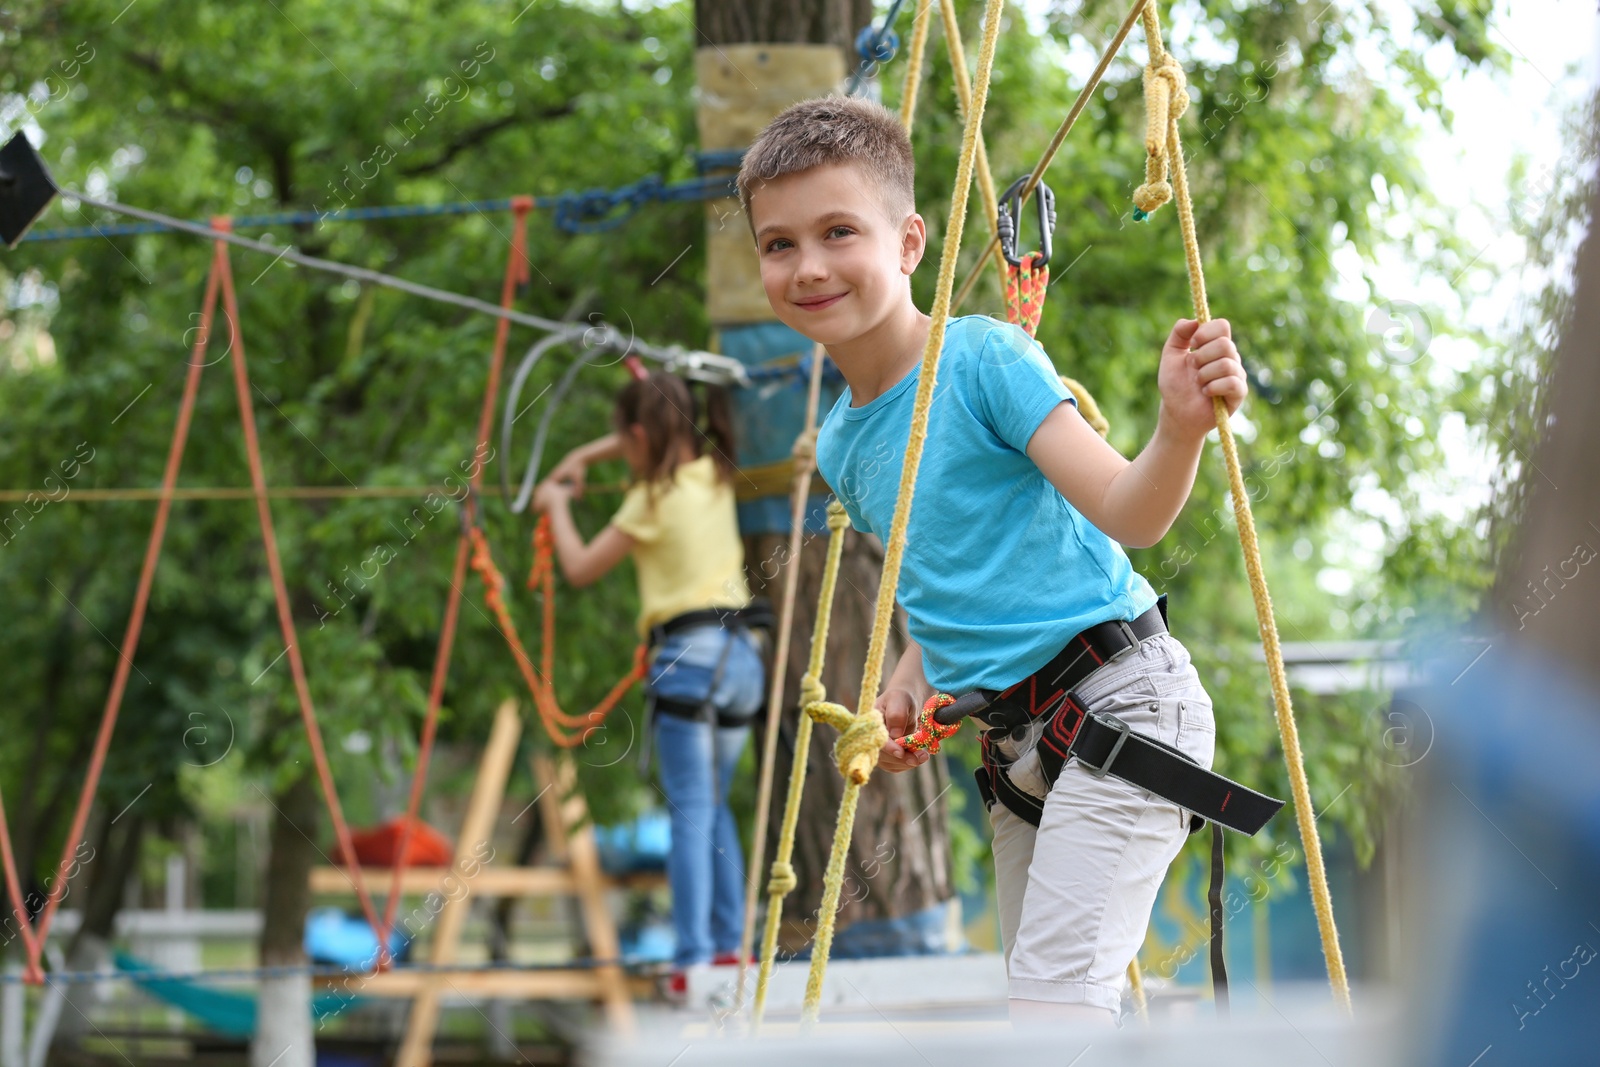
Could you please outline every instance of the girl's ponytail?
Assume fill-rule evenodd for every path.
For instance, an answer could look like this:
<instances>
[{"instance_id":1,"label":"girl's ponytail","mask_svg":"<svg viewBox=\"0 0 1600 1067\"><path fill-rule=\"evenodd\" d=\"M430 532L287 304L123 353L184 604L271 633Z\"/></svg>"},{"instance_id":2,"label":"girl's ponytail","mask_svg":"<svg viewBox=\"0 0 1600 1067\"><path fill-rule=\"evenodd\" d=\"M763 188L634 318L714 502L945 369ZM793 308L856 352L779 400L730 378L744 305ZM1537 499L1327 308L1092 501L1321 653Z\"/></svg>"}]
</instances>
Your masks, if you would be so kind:
<instances>
[{"instance_id":1,"label":"girl's ponytail","mask_svg":"<svg viewBox=\"0 0 1600 1067\"><path fill-rule=\"evenodd\" d=\"M720 478L726 482L731 482L737 470L734 458L736 449L736 442L727 390L720 386L704 385L702 389L704 400L704 415L701 433L709 447Z\"/></svg>"}]
</instances>

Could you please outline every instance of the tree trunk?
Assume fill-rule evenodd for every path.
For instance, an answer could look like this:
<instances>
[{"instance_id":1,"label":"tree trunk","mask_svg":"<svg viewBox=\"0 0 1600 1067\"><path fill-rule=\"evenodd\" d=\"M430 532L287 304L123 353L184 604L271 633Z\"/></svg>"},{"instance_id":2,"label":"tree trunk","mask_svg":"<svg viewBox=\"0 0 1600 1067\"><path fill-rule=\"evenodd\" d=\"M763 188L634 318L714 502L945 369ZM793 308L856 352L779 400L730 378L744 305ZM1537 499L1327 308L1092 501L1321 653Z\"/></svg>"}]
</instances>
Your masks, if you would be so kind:
<instances>
[{"instance_id":1,"label":"tree trunk","mask_svg":"<svg viewBox=\"0 0 1600 1067\"><path fill-rule=\"evenodd\" d=\"M947 807L943 799L950 782L947 761L940 755L919 771L896 774L876 772L860 796L839 914L838 947L840 955L956 946L927 941L925 933L896 938L877 930L869 939L852 938L849 926L862 921L892 919L922 911L953 897ZM787 952L802 949L814 932L843 783L831 754L836 732L820 726L813 731L794 857L798 886L786 903L781 943ZM846 530L822 679L831 700L855 709L882 563L882 544L876 537ZM809 536L801 555L793 640L790 651L768 841L777 839L798 722L799 681L807 669L825 555L826 536ZM787 538L768 535L753 539L756 560L782 559ZM886 664L893 665L905 644L899 624L891 634ZM776 598L783 580L781 572L767 592Z\"/></svg>"},{"instance_id":2,"label":"tree trunk","mask_svg":"<svg viewBox=\"0 0 1600 1067\"><path fill-rule=\"evenodd\" d=\"M841 956L945 948L944 924L902 935L885 927L849 927L867 920L895 919L925 911L954 897L949 862L948 812L943 797L950 780L942 757L916 773L876 773L860 795L834 951ZM716 138L748 137L775 113L788 89L806 81L780 69L784 63L837 63L835 56L820 48L810 57L780 59L737 49L741 45L834 45L841 50L846 75L858 65L853 41L859 29L874 21L871 0L695 0L699 40L720 62L740 69L708 87L703 64L701 92L723 97L717 116L701 111L702 150L744 146L748 140L716 142ZM784 948L799 949L809 940L820 904L823 873L831 846L843 782L831 756L834 730L814 730L794 859L799 886L786 902ZM846 538L823 679L832 700L855 709L883 560L879 540L848 531ZM760 287L752 248L743 225L724 226L716 213L707 217L711 313L725 340L739 327L773 318ZM814 536L800 558L801 571L766 855L749 861L769 863L780 823L798 716L798 688L808 660L826 539ZM754 449L740 443L740 464L759 465L776 459L775 442L783 455L803 427L791 396L744 389L734 396L740 426L761 425L766 442ZM787 532L746 528L747 561L755 590L778 602L784 579ZM729 295L723 279L751 288L741 299ZM891 637L889 665L893 665L904 642L898 633ZM832 88L836 80L819 65L814 82Z\"/></svg>"},{"instance_id":3,"label":"tree trunk","mask_svg":"<svg viewBox=\"0 0 1600 1067\"><path fill-rule=\"evenodd\" d=\"M260 960L262 967L291 967L306 963L303 945L305 922L310 902L309 873L319 854L318 845L320 796L314 778L308 773L297 779L273 801L275 809L262 907L264 920L260 943ZM251 1067L314 1067L315 1055L311 1015L311 985L308 973L262 978L258 1002L257 1027L251 1046Z\"/></svg>"},{"instance_id":4,"label":"tree trunk","mask_svg":"<svg viewBox=\"0 0 1600 1067\"><path fill-rule=\"evenodd\" d=\"M719 45L749 43L786 44L835 44L846 52L847 62L853 65L855 35L859 28L874 20L872 0L695 0L695 20L700 39L704 44Z\"/></svg>"},{"instance_id":5,"label":"tree trunk","mask_svg":"<svg viewBox=\"0 0 1600 1067\"><path fill-rule=\"evenodd\" d=\"M96 971L109 962L116 918L122 906L129 878L137 865L146 823L138 812L131 812L116 821L102 812L92 838L93 852L84 856L85 885L71 887L84 895L77 905L82 911L82 922L69 945L66 958L68 971ZM95 982L62 985L68 1006L60 1015L56 1035L58 1040L77 1039L89 1031L89 1019L95 1004L105 999L109 990Z\"/></svg>"}]
</instances>

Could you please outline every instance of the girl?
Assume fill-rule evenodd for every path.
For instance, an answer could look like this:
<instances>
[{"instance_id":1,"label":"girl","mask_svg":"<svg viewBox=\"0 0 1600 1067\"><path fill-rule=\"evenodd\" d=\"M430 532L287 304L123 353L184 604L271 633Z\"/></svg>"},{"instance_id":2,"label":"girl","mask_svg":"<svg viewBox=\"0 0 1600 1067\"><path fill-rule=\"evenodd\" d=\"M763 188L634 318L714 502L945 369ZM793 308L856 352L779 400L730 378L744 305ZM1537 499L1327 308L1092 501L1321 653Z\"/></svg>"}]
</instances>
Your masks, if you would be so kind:
<instances>
[{"instance_id":1,"label":"girl","mask_svg":"<svg viewBox=\"0 0 1600 1067\"><path fill-rule=\"evenodd\" d=\"M743 924L743 862L735 821L727 804L728 786L765 688L764 666L755 639L733 611L750 604L731 484L733 441L723 403L708 402L707 428L700 430L695 400L684 380L660 371L630 383L618 394L613 432L567 454L535 492L534 505L550 516L556 553L565 578L576 587L591 584L631 553L635 562L641 604L638 627L656 650L646 681L663 789L671 811L672 847L667 861L676 939L674 993L686 989L686 967L735 961ZM587 544L573 523L568 502L582 493L588 464L611 458L625 458L635 479L609 524Z\"/></svg>"}]
</instances>

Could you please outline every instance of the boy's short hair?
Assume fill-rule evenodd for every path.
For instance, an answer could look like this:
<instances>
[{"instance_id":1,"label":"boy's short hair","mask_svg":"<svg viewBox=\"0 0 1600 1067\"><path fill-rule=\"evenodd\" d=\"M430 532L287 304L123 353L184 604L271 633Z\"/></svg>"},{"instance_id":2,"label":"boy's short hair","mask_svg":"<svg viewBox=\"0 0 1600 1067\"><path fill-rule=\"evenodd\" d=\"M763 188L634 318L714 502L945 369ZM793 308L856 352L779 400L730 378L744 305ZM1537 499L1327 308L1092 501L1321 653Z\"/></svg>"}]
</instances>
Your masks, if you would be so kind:
<instances>
[{"instance_id":1,"label":"boy's short hair","mask_svg":"<svg viewBox=\"0 0 1600 1067\"><path fill-rule=\"evenodd\" d=\"M898 117L881 104L858 97L830 96L797 102L784 110L762 131L744 155L736 183L741 204L752 230L751 195L764 182L830 164L855 164L877 187L877 192L893 223L900 223L914 211L914 159L910 139Z\"/></svg>"}]
</instances>

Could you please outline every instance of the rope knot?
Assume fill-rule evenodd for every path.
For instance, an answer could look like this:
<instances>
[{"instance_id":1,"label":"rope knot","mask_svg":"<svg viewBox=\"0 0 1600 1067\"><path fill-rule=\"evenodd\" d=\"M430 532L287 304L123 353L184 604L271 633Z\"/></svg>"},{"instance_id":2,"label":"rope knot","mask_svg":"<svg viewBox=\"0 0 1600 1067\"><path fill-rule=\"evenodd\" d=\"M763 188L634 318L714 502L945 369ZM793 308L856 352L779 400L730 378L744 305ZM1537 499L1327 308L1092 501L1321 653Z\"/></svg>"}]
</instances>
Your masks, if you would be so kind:
<instances>
[{"instance_id":1,"label":"rope knot","mask_svg":"<svg viewBox=\"0 0 1600 1067\"><path fill-rule=\"evenodd\" d=\"M830 530L836 532L841 531L849 525L849 517L842 504L836 498L829 503L827 510L827 524Z\"/></svg>"},{"instance_id":2,"label":"rope knot","mask_svg":"<svg viewBox=\"0 0 1600 1067\"><path fill-rule=\"evenodd\" d=\"M808 672L802 678L800 684L800 702L803 707L826 700L826 690L816 675Z\"/></svg>"},{"instance_id":3,"label":"rope knot","mask_svg":"<svg viewBox=\"0 0 1600 1067\"><path fill-rule=\"evenodd\" d=\"M834 744L834 757L841 774L848 780L858 785L865 785L877 764L881 748L890 740L881 713L876 708L852 717Z\"/></svg>"},{"instance_id":4,"label":"rope knot","mask_svg":"<svg viewBox=\"0 0 1600 1067\"><path fill-rule=\"evenodd\" d=\"M1147 154L1145 182L1135 190L1132 198L1137 210L1133 213L1135 221L1142 221L1173 198L1173 190L1167 179L1169 164L1178 162L1169 158L1169 130L1175 130L1177 121L1189 105L1185 74L1181 66L1171 54L1163 51L1151 58L1143 73L1143 82L1147 121L1145 145ZM1152 52L1160 47L1153 39Z\"/></svg>"},{"instance_id":5,"label":"rope knot","mask_svg":"<svg viewBox=\"0 0 1600 1067\"><path fill-rule=\"evenodd\" d=\"M960 722L944 726L934 719L934 712L955 702L955 698L949 694L940 692L933 695L926 701L919 715L912 733L898 741L903 747L923 750L933 753L939 752L942 742L959 732Z\"/></svg>"},{"instance_id":6,"label":"rope knot","mask_svg":"<svg viewBox=\"0 0 1600 1067\"><path fill-rule=\"evenodd\" d=\"M814 722L832 726L841 733L850 728L855 719L851 712L840 704L824 700L817 700L805 704L803 710Z\"/></svg>"},{"instance_id":7,"label":"rope knot","mask_svg":"<svg viewBox=\"0 0 1600 1067\"><path fill-rule=\"evenodd\" d=\"M796 888L798 883L796 874L792 864L782 861L774 861L771 866L770 877L767 890L769 896L785 896Z\"/></svg>"},{"instance_id":8,"label":"rope knot","mask_svg":"<svg viewBox=\"0 0 1600 1067\"><path fill-rule=\"evenodd\" d=\"M1159 63L1146 68L1145 77L1147 87L1152 78L1166 82L1169 115L1170 119L1178 119L1187 111L1190 101L1187 91L1186 75L1180 63L1169 53L1164 53Z\"/></svg>"}]
</instances>

